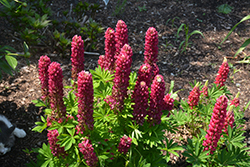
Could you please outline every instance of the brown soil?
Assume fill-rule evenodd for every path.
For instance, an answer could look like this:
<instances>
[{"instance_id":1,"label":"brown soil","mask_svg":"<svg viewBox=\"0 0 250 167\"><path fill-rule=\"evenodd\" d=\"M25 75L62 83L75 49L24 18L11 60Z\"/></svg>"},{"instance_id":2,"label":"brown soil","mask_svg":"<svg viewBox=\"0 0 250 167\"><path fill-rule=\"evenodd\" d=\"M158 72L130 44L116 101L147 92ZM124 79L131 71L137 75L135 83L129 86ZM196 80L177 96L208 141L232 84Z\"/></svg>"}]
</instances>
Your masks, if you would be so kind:
<instances>
[{"instance_id":1,"label":"brown soil","mask_svg":"<svg viewBox=\"0 0 250 167\"><path fill-rule=\"evenodd\" d=\"M249 38L250 30L250 21L246 21L240 24L219 49L218 45L234 25L244 17L250 13L250 2L245 0L216 0L212 1L206 0L148 0L144 1L136 0L128 0L126 4L124 12L114 16L113 14L117 6L116 1L111 0L106 7L101 0L98 2L104 7L97 14L96 21L101 23L105 30L109 27L115 28L117 21L121 19L128 25L129 44L133 50L133 71L138 70L143 61L145 33L149 27L155 27L159 34L159 48L158 65L166 83L167 92L172 79L175 83L174 91L185 89L177 94L181 98L186 99L191 89L189 82L199 81L203 83L208 79L209 83L213 83L218 70L225 56L228 57L228 62L234 65L230 69L230 73L226 85L232 94L231 99L240 91L240 101L242 109L250 100L249 93L249 88L250 68L248 64L236 63L246 56L250 56L250 51L248 46L236 59L232 58L237 50L245 40ZM35 160L36 156L34 153L28 154L22 151L26 149L41 147L42 143L46 142L46 133L39 134L31 131L40 117L42 109L35 106L31 101L39 98L41 94L38 76L38 70L37 65L39 57L46 54L54 61L61 63L64 74L64 85L69 83L71 63L70 57L64 58L59 57L57 54L44 51L31 56L29 66L25 63L24 59L20 59L17 70L13 76L6 76L0 83L0 114L4 114L13 123L27 132L27 136L22 139L17 139L15 145L10 152L5 155L0 157L0 166L5 167L18 167L24 166L30 159ZM196 35L190 38L192 45L188 48L186 53L180 53L178 50L179 45L184 38L184 34L180 33L180 39L175 41L177 30L181 23L186 23L189 27L189 31L198 30L204 34L204 39L200 35ZM10 30L6 20L0 17L0 45L9 45L15 48L21 48L22 43ZM97 65L98 56L89 55L85 55L85 70L94 69ZM53 0L51 6L57 14L70 7L70 1L61 6L61 1ZM217 13L216 6L227 3L235 9L229 14ZM245 117L247 121L245 127L247 131L246 136L246 142L250 141L249 133L250 127L250 112L248 108L245 113ZM100 38L97 48L94 52L104 55L104 32ZM172 160L173 164L177 161L178 166L184 166L180 160ZM166 44L166 40L173 45L166 48L161 44ZM171 20L176 18L173 25ZM138 8L145 6L145 10Z\"/></svg>"}]
</instances>

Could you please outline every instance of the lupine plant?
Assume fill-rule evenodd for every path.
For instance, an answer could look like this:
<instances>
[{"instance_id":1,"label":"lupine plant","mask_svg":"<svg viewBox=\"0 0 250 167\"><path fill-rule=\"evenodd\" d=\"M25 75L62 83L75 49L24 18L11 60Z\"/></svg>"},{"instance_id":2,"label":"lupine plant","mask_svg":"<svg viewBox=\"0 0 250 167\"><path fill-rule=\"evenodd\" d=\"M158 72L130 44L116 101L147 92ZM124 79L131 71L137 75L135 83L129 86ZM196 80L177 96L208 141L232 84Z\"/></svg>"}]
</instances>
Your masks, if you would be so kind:
<instances>
[{"instance_id":1,"label":"lupine plant","mask_svg":"<svg viewBox=\"0 0 250 167\"><path fill-rule=\"evenodd\" d=\"M137 74L130 71L132 60L132 49L127 42L120 49L120 53L116 55L115 68L113 72L101 64L111 58L106 55L100 57L101 62L95 70L84 71L84 67L77 74L77 79L73 85L64 87L69 89L67 97L63 95L62 78L60 64L50 61L48 57L42 56L39 62L40 77L42 88L42 100L33 101L38 105L46 107L44 116L33 130L40 132L48 130L48 144L44 143L42 147L37 150L38 154L37 162L31 162L29 166L87 166L91 167L102 166L132 166L168 166L171 153L179 157L178 151L185 150L182 154L186 157L187 165L200 166L249 166L250 159L243 141L244 137L242 128L243 120L243 113L240 109L238 98L239 94L230 102L230 93L226 87L226 83L223 79L224 85L214 83L211 88L207 81L203 87L200 82L196 83L187 100L175 101L176 93L172 93L173 85L171 81L170 91L166 93L164 77L158 73L153 77L152 70L157 62L157 30L151 26L146 33L145 50L145 60ZM184 141L185 145L179 145L174 138L168 138L164 136L165 131L172 133L182 133L182 129L188 129L192 137ZM115 53L118 49L105 45L106 53ZM226 80L228 73L219 72L220 77ZM114 51L108 51L108 47L114 49ZM221 68L225 69L225 61ZM125 24L122 20L117 22ZM48 76L48 81L43 77ZM108 33L114 32L108 29ZM155 48L150 51L150 47Z\"/></svg>"}]
</instances>

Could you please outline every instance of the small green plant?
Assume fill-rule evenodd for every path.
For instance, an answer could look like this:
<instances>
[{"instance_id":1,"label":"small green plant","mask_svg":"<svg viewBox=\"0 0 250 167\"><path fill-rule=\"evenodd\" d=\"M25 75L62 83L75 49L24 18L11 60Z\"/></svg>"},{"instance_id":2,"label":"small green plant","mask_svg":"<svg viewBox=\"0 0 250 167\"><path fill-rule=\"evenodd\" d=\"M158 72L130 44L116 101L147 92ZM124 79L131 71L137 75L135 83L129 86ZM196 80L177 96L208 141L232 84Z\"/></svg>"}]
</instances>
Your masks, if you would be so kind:
<instances>
[{"instance_id":1,"label":"small green plant","mask_svg":"<svg viewBox=\"0 0 250 167\"><path fill-rule=\"evenodd\" d=\"M219 6L218 5L217 10L219 13L228 14L233 10L233 6L232 8L231 6L227 4L223 4Z\"/></svg>"},{"instance_id":2,"label":"small green plant","mask_svg":"<svg viewBox=\"0 0 250 167\"><path fill-rule=\"evenodd\" d=\"M143 7L138 6L138 8L140 12L148 10L146 9L146 5L141 6Z\"/></svg>"},{"instance_id":3,"label":"small green plant","mask_svg":"<svg viewBox=\"0 0 250 167\"><path fill-rule=\"evenodd\" d=\"M3 76L2 77L2 72L6 73L10 75L13 75L13 70L15 70L18 63L16 56L22 56L26 58L29 58L30 56L29 48L27 44L24 41L24 54L12 53L17 51L13 48L9 46L0 46L0 80L1 80Z\"/></svg>"},{"instance_id":4,"label":"small green plant","mask_svg":"<svg viewBox=\"0 0 250 167\"><path fill-rule=\"evenodd\" d=\"M189 29L188 25L187 25L183 23L182 23L178 29L177 32L176 37L178 40L180 32L183 30L185 34L185 40L181 42L179 46L179 50L181 50L181 53L186 52L187 47L192 43L190 43L188 42L191 36L195 35L196 34L200 34L204 39L204 37L203 33L197 30L192 31L194 32L189 33Z\"/></svg>"}]
</instances>

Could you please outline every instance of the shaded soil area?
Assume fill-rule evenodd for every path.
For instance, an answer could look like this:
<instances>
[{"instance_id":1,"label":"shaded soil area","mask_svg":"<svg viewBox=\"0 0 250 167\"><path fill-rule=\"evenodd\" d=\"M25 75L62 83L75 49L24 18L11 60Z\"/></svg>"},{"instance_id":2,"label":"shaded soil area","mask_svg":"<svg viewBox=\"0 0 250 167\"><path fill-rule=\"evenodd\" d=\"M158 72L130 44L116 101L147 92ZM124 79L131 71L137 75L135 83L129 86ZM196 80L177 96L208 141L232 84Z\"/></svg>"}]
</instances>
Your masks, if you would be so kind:
<instances>
[{"instance_id":1,"label":"shaded soil area","mask_svg":"<svg viewBox=\"0 0 250 167\"><path fill-rule=\"evenodd\" d=\"M231 99L240 91L240 101L242 109L250 100L249 93L249 88L250 68L248 64L239 63L243 58L250 55L250 51L249 46L235 58L232 57L245 40L250 37L250 21L246 21L240 24L223 44L220 49L218 45L234 25L238 23L241 19L250 13L250 2L245 0L222 0L218 1L200 0L147 0L143 1L139 0L128 0L123 10L115 15L115 11L119 6L115 0L111 0L107 6L100 0L99 2L102 7L98 12L96 21L102 24L105 30L109 27L115 28L117 21L121 19L127 24L128 28L129 44L133 50L133 63L132 70L137 71L142 64L144 59L144 49L145 33L149 27L155 27L159 34L159 46L158 65L161 73L164 77L166 84L167 92L172 80L175 82L174 91L184 89L178 93L180 99L187 99L189 93L192 89L189 83L195 80L203 83L207 80L212 84L219 68L225 56L231 65L228 81L226 81L226 85L232 94ZM62 58L56 54L45 50L32 55L29 67L24 60L20 59L14 76L6 76L0 82L0 113L9 118L12 123L25 130L28 135L22 139L16 139L16 144L8 154L0 157L0 166L5 167L13 166L17 167L25 166L25 163L36 159L36 155L32 153L26 153L22 150L40 147L43 142L47 142L46 137L46 132L41 134L32 132L31 129L35 127L35 122L40 120L40 115L43 113L41 108L36 107L31 101L41 97L41 93L38 75L38 60L41 55L48 55L52 60L61 63L64 77L64 85L69 84L71 73L70 71L71 67L70 57ZM9 45L17 49L22 47L22 41L13 35L13 34L6 19L0 17L0 45ZM185 39L185 35L182 30L179 38L175 39L179 27L183 23L189 26L189 33L195 30L199 30L204 34L204 38L199 35L195 35L190 38L191 45L188 47L186 52L181 53L178 49L181 42ZM53 0L50 7L60 16L64 10L70 8L70 3L75 3L75 1L66 1L61 6L61 1ZM98 56L89 55L85 54L85 70L94 69L97 65ZM250 138L249 134L250 128L250 112L248 108L245 113L245 117L246 121L245 130L247 130L245 142L250 142ZM225 3L235 8L228 14L217 13L217 6ZM104 54L104 32L100 37L95 53ZM171 160L172 166L185 166L183 159Z\"/></svg>"}]
</instances>

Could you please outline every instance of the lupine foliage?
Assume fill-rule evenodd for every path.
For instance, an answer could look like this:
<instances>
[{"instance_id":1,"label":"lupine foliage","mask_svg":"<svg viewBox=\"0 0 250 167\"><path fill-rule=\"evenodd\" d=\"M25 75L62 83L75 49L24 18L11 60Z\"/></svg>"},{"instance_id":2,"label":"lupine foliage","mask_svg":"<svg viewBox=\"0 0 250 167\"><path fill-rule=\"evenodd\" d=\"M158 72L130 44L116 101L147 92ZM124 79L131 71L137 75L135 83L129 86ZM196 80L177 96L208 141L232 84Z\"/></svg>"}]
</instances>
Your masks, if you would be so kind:
<instances>
[{"instance_id":1,"label":"lupine foliage","mask_svg":"<svg viewBox=\"0 0 250 167\"><path fill-rule=\"evenodd\" d=\"M232 98L226 87L226 73L219 70L219 74L223 80L216 78L216 82L221 81L217 87L217 83L210 85L206 82L204 86L200 83L196 83L187 100L176 101L177 92L173 92L174 82L171 81L170 89L167 94L163 76L158 74L151 80L152 75L151 71L157 63L157 31L151 27L145 35L151 34L150 41L144 43L147 47L144 63L138 72L138 76L130 70L132 61L132 48L126 43L122 46L115 45L122 50L116 56L115 71L110 71L100 66L89 72L83 71L79 72L77 81L71 86L65 86L69 90L67 96L62 98L62 79L60 64L53 62L48 67L49 82L48 87L50 104L39 100L35 102L37 106L46 106L45 115L33 130L40 132L48 129L48 144L44 144L38 151L39 155L36 163L29 163L35 166L124 166L168 166L171 154L179 156L177 151L184 150L182 154L186 157L187 165L210 167L217 166L249 166L250 159L243 141L243 131L240 125L244 124L243 115L237 100L232 100L231 104L227 104ZM186 140L187 144L182 146L174 142L173 138L165 138L164 131L175 133L182 133L182 129L186 129L192 136ZM124 21L118 21L118 27L115 34L127 31ZM43 74L40 78L43 90L46 81ZM106 55L100 59L109 59ZM225 61L221 68L225 69ZM55 84L55 77L61 77L57 79ZM148 62L149 58L153 61ZM107 53L115 53L111 51Z\"/></svg>"}]
</instances>

